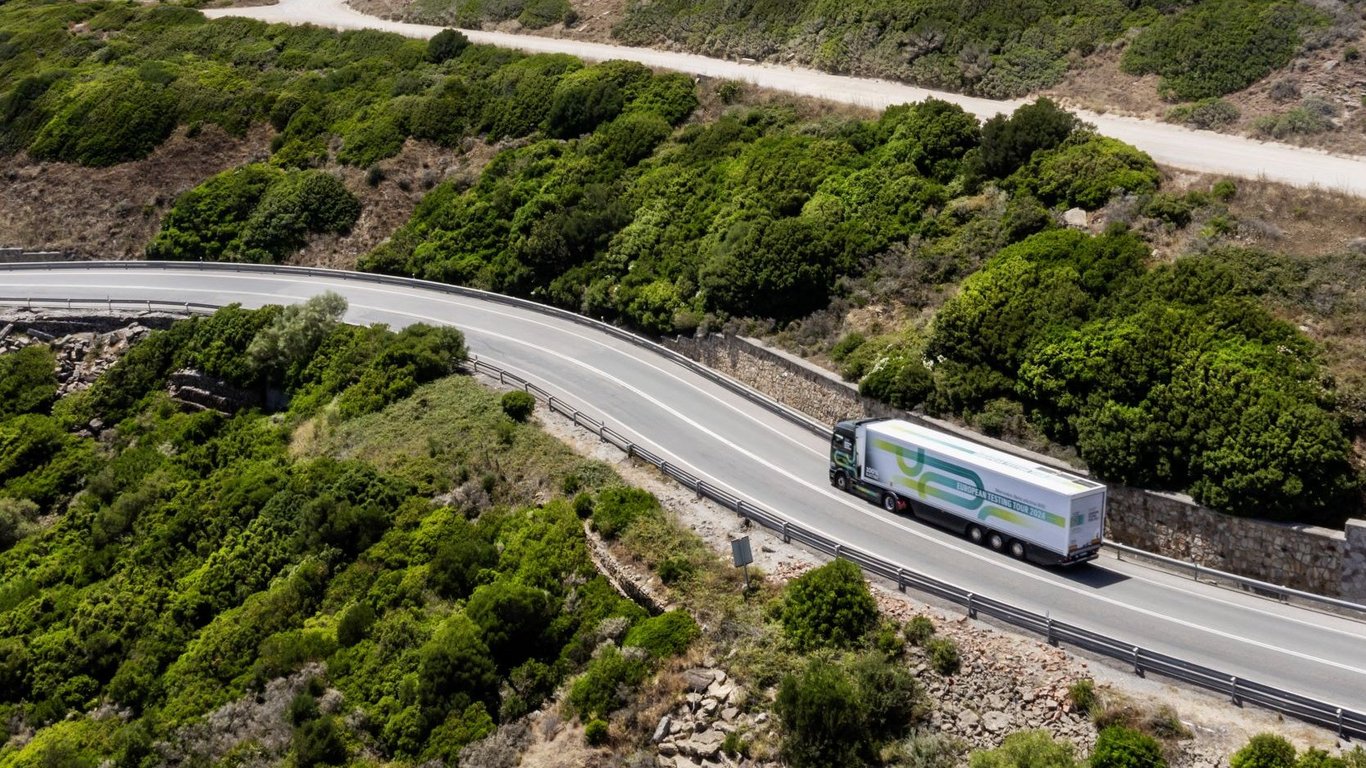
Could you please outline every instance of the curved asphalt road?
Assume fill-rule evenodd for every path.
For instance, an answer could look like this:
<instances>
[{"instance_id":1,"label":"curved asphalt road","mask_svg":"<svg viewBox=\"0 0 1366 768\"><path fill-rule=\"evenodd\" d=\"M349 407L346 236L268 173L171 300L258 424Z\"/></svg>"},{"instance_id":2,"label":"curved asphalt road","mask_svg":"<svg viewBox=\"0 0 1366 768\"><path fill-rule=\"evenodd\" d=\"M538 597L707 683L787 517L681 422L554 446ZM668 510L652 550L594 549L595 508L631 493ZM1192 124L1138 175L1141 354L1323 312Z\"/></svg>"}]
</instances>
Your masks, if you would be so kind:
<instances>
[{"instance_id":1,"label":"curved asphalt road","mask_svg":"<svg viewBox=\"0 0 1366 768\"><path fill-rule=\"evenodd\" d=\"M580 406L620 432L706 480L853 546L987 596L1190 661L1359 711L1366 710L1366 625L1200 584L1124 562L1106 560L1072 571L1056 571L1023 564L916 521L891 515L828 486L826 442L671 361L598 330L526 309L409 286L367 284L356 279L196 270L188 265L127 269L92 264L60 269L26 266L0 267L0 297L37 299L122 298L255 306L302 301L327 289L349 299L348 321L402 326L416 322L452 324L464 330L472 353L513 371Z\"/></svg>"},{"instance_id":2,"label":"curved asphalt road","mask_svg":"<svg viewBox=\"0 0 1366 768\"><path fill-rule=\"evenodd\" d=\"M472 41L536 53L565 53L589 60L626 59L657 68L753 83L759 86L820 99L878 109L933 97L956 103L982 120L1014 109L1024 101L1000 101L920 88L897 82L844 76L798 67L743 63L678 52L587 42L570 39L470 30L463 31ZM1149 154L1159 164L1201 172L1285 183L1303 187L1316 186L1366 197L1366 158L1339 156L1316 150L1187 128L1149 120L1076 110L1076 114L1106 135L1125 141ZM206 17L238 16L294 24L308 23L339 29L379 29L417 38L429 38L443 27L385 20L356 11L343 0L284 0L274 5L204 10Z\"/></svg>"}]
</instances>

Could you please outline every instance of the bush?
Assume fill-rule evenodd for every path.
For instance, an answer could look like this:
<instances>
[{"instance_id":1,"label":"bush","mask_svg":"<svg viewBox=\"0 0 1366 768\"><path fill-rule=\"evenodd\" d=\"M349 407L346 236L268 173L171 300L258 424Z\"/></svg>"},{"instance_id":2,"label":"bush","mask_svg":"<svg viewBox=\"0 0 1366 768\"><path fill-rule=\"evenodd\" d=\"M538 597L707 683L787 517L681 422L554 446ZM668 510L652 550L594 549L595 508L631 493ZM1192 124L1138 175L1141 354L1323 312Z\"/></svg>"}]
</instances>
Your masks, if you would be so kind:
<instances>
[{"instance_id":1,"label":"bush","mask_svg":"<svg viewBox=\"0 0 1366 768\"><path fill-rule=\"evenodd\" d=\"M623 486L613 486L602 490L595 501L591 519L593 528L605 538L610 539L616 538L637 518L659 509L659 503L655 497L647 491Z\"/></svg>"},{"instance_id":2,"label":"bush","mask_svg":"<svg viewBox=\"0 0 1366 768\"><path fill-rule=\"evenodd\" d=\"M1166 768L1166 762L1162 754L1161 745L1153 737L1138 730L1116 726L1101 730L1090 759L1090 768Z\"/></svg>"},{"instance_id":3,"label":"bush","mask_svg":"<svg viewBox=\"0 0 1366 768\"><path fill-rule=\"evenodd\" d=\"M975 752L969 757L969 768L1077 768L1074 746L1069 742L1058 742L1045 730L1032 730L1013 733L1005 738L1000 747L993 750Z\"/></svg>"},{"instance_id":4,"label":"bush","mask_svg":"<svg viewBox=\"0 0 1366 768\"><path fill-rule=\"evenodd\" d=\"M508 670L541 653L547 641L545 635L555 617L559 612L559 606L549 593L506 578L475 588L465 606L466 615L480 628L483 640L500 669Z\"/></svg>"},{"instance_id":5,"label":"bush","mask_svg":"<svg viewBox=\"0 0 1366 768\"><path fill-rule=\"evenodd\" d=\"M866 720L866 706L856 686L838 666L822 658L812 658L799 675L788 675L781 683L774 709L784 728L781 751L784 761L794 768L822 768L826 766L859 764L866 760L872 746Z\"/></svg>"},{"instance_id":6,"label":"bush","mask_svg":"<svg viewBox=\"0 0 1366 768\"><path fill-rule=\"evenodd\" d=\"M1293 745L1283 737L1269 733L1261 733L1253 736L1246 745L1237 751L1230 759L1230 768L1295 768L1296 751Z\"/></svg>"},{"instance_id":7,"label":"bush","mask_svg":"<svg viewBox=\"0 0 1366 768\"><path fill-rule=\"evenodd\" d=\"M0 421L22 414L46 412L56 399L57 392L56 359L50 348L41 344L33 344L11 353L0 355Z\"/></svg>"},{"instance_id":8,"label":"bush","mask_svg":"<svg viewBox=\"0 0 1366 768\"><path fill-rule=\"evenodd\" d=\"M674 585L691 577L695 572L696 568L690 560L682 556L671 556L660 562L656 569L661 581L667 585Z\"/></svg>"},{"instance_id":9,"label":"bush","mask_svg":"<svg viewBox=\"0 0 1366 768\"><path fill-rule=\"evenodd\" d=\"M440 546L431 561L428 573L429 581L438 594L453 599L464 599L478 586L481 571L494 566L498 561L498 553L496 548L477 534L471 526L466 525L451 534Z\"/></svg>"},{"instance_id":10,"label":"bush","mask_svg":"<svg viewBox=\"0 0 1366 768\"><path fill-rule=\"evenodd\" d=\"M933 381L929 369L916 357L900 351L894 351L879 358L859 383L859 394L898 408L909 410L919 406L933 390Z\"/></svg>"},{"instance_id":11,"label":"bush","mask_svg":"<svg viewBox=\"0 0 1366 768\"><path fill-rule=\"evenodd\" d=\"M872 627L877 618L877 606L857 566L846 560L838 559L826 565L812 570L795 579L787 585L782 621L786 635L798 649L807 650L823 647L849 647L860 641Z\"/></svg>"},{"instance_id":12,"label":"bush","mask_svg":"<svg viewBox=\"0 0 1366 768\"><path fill-rule=\"evenodd\" d=\"M905 639L902 635L899 627L895 621L889 619L885 619L878 624L872 635L872 645L878 651L889 657L898 657L905 651Z\"/></svg>"},{"instance_id":13,"label":"bush","mask_svg":"<svg viewBox=\"0 0 1366 768\"><path fill-rule=\"evenodd\" d=\"M601 746L607 743L609 736L609 727L607 722L599 718L594 718L587 723L584 728L585 740L588 745L593 746Z\"/></svg>"},{"instance_id":14,"label":"bush","mask_svg":"<svg viewBox=\"0 0 1366 768\"><path fill-rule=\"evenodd\" d=\"M1168 122L1184 124L1197 129L1213 130L1232 125L1242 115L1236 106L1220 98L1211 97L1191 103L1177 106L1168 111L1164 119Z\"/></svg>"},{"instance_id":15,"label":"bush","mask_svg":"<svg viewBox=\"0 0 1366 768\"><path fill-rule=\"evenodd\" d=\"M527 392L518 390L505 392L500 399L500 404L504 413L515 421L520 422L526 422L535 409L536 403L534 396Z\"/></svg>"},{"instance_id":16,"label":"bush","mask_svg":"<svg viewBox=\"0 0 1366 768\"><path fill-rule=\"evenodd\" d=\"M375 620L375 611L368 603L356 603L347 608L339 620L337 631L337 641L340 646L346 648L353 646L362 640Z\"/></svg>"},{"instance_id":17,"label":"bush","mask_svg":"<svg viewBox=\"0 0 1366 768\"><path fill-rule=\"evenodd\" d=\"M1348 768L1348 764L1345 759L1331 755L1322 749L1312 747L1300 754L1295 764L1295 768ZM1357 751L1362 750L1358 746Z\"/></svg>"},{"instance_id":18,"label":"bush","mask_svg":"<svg viewBox=\"0 0 1366 768\"><path fill-rule=\"evenodd\" d=\"M34 157L100 167L145 157L170 134L176 124L176 100L166 88L145 81L128 72L117 70L113 75L78 84L64 94L51 119L38 131L28 149Z\"/></svg>"},{"instance_id":19,"label":"bush","mask_svg":"<svg viewBox=\"0 0 1366 768\"><path fill-rule=\"evenodd\" d=\"M999 114L982 125L980 157L985 173L993 178L1004 178L1029 161L1036 151L1052 149L1061 145L1079 125L1079 121L1067 111L1060 108L1049 99L1041 98L1032 103L1019 107L1009 118Z\"/></svg>"},{"instance_id":20,"label":"bush","mask_svg":"<svg viewBox=\"0 0 1366 768\"><path fill-rule=\"evenodd\" d=\"M300 726L319 717L320 713L315 696L302 691L291 700L287 713L287 721L294 726Z\"/></svg>"},{"instance_id":21,"label":"bush","mask_svg":"<svg viewBox=\"0 0 1366 768\"><path fill-rule=\"evenodd\" d=\"M573 712L577 713L581 719L604 717L624 705L623 691L639 684L644 678L647 670L643 661L625 656L614 646L608 646L589 663L584 673L571 686L567 699Z\"/></svg>"},{"instance_id":22,"label":"bush","mask_svg":"<svg viewBox=\"0 0 1366 768\"><path fill-rule=\"evenodd\" d=\"M340 766L347 760L347 748L334 718L328 717L307 722L297 730L294 741L295 749L295 764L301 768L312 768L319 765Z\"/></svg>"},{"instance_id":23,"label":"bush","mask_svg":"<svg viewBox=\"0 0 1366 768\"><path fill-rule=\"evenodd\" d=\"M444 719L445 714L454 710L462 710L471 704L496 702L499 680L496 666L477 626L463 613L457 612L445 621L419 651L419 676L418 693L424 706Z\"/></svg>"},{"instance_id":24,"label":"bush","mask_svg":"<svg viewBox=\"0 0 1366 768\"><path fill-rule=\"evenodd\" d=\"M929 654L932 668L941 675L947 676L957 673L961 666L961 659L957 643L953 639L945 637L933 637L925 642L925 647Z\"/></svg>"},{"instance_id":25,"label":"bush","mask_svg":"<svg viewBox=\"0 0 1366 768\"><path fill-rule=\"evenodd\" d=\"M39 512L38 506L30 500L0 497L0 552L3 552L39 530L35 521Z\"/></svg>"},{"instance_id":26,"label":"bush","mask_svg":"<svg viewBox=\"0 0 1366 768\"><path fill-rule=\"evenodd\" d=\"M878 740L899 738L905 734L915 722L924 718L928 708L923 689L904 666L878 654L869 654L856 659L849 667L849 673L857 688L864 708L865 726L869 733Z\"/></svg>"},{"instance_id":27,"label":"bush","mask_svg":"<svg viewBox=\"0 0 1366 768\"><path fill-rule=\"evenodd\" d=\"M1121 61L1123 70L1135 74L1161 74L1159 89L1165 94L1185 99L1215 97L1241 90L1287 64L1297 48L1300 27L1321 17L1296 3L1237 0L1213 0L1196 4L1176 13L1162 17L1139 33L1126 49Z\"/></svg>"},{"instance_id":28,"label":"bush","mask_svg":"<svg viewBox=\"0 0 1366 768\"><path fill-rule=\"evenodd\" d=\"M1075 709L1089 716L1093 713L1098 705L1098 699L1093 679L1083 678L1070 685L1068 689L1068 696Z\"/></svg>"},{"instance_id":29,"label":"bush","mask_svg":"<svg viewBox=\"0 0 1366 768\"><path fill-rule=\"evenodd\" d=\"M653 657L661 659L682 654L700 634L699 628L689 613L683 610L674 610L641 621L634 625L627 634L623 642L625 646L638 647L647 650Z\"/></svg>"},{"instance_id":30,"label":"bush","mask_svg":"<svg viewBox=\"0 0 1366 768\"><path fill-rule=\"evenodd\" d=\"M459 31L452 29L444 29L428 40L426 58L429 63L441 64L462 54L470 44L469 38Z\"/></svg>"},{"instance_id":31,"label":"bush","mask_svg":"<svg viewBox=\"0 0 1366 768\"><path fill-rule=\"evenodd\" d=\"M933 622L927 615L916 615L907 622L904 630L906 638L909 642L917 646L923 646L935 633L935 628Z\"/></svg>"},{"instance_id":32,"label":"bush","mask_svg":"<svg viewBox=\"0 0 1366 768\"><path fill-rule=\"evenodd\" d=\"M1301 106L1277 115L1265 115L1254 121L1253 128L1256 133L1278 139L1299 135L1306 135L1325 132L1334 128L1332 119L1318 111Z\"/></svg>"}]
</instances>

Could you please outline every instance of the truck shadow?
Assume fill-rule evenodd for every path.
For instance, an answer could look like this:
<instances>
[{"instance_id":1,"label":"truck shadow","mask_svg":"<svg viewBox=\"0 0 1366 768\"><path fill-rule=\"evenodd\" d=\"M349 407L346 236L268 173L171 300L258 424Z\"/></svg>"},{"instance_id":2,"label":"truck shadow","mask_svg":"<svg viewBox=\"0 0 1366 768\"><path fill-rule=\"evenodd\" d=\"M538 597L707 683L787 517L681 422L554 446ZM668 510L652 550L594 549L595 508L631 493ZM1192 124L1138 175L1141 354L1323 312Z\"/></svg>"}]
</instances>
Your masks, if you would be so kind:
<instances>
[{"instance_id":1,"label":"truck shadow","mask_svg":"<svg viewBox=\"0 0 1366 768\"><path fill-rule=\"evenodd\" d=\"M1111 570L1104 565L1093 562L1088 562L1068 568L1058 568L1053 570L1068 581L1081 586L1100 589L1129 580L1130 576Z\"/></svg>"}]
</instances>

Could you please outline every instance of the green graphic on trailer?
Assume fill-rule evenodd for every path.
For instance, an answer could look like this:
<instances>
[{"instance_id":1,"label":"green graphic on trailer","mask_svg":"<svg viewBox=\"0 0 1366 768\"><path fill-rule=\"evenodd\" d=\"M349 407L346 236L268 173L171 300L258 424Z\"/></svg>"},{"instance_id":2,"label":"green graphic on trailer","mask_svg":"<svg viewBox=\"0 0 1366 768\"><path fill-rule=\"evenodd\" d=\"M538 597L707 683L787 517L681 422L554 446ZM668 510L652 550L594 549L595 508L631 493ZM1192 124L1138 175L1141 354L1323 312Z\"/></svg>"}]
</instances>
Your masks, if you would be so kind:
<instances>
[{"instance_id":1,"label":"green graphic on trailer","mask_svg":"<svg viewBox=\"0 0 1366 768\"><path fill-rule=\"evenodd\" d=\"M928 455L921 449L910 450L885 440L874 440L875 447L896 455L899 469L902 473L901 484L915 490L923 498L935 498L976 513L977 518L984 521L993 516L1018 525L1023 525L1025 515L1059 527L1065 527L1065 518L1034 506L987 491L980 478L975 472Z\"/></svg>"}]
</instances>

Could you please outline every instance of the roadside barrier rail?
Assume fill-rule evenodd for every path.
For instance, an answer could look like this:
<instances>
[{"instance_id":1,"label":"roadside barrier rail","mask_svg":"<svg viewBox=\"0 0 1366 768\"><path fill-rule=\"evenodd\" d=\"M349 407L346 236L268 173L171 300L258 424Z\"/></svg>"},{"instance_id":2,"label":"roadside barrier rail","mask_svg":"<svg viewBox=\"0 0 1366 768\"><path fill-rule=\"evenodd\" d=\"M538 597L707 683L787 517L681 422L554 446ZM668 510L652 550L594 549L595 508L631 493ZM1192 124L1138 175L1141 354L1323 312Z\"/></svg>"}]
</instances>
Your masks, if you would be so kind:
<instances>
[{"instance_id":1,"label":"roadside barrier rail","mask_svg":"<svg viewBox=\"0 0 1366 768\"><path fill-rule=\"evenodd\" d=\"M833 557L850 560L865 571L891 581L903 592L909 588L963 606L971 618L986 616L1044 637L1050 644L1065 644L1131 664L1136 675L1152 673L1227 695L1237 706L1248 702L1335 731L1340 738L1366 738L1366 714L1197 665L1012 606L868 554L748 502L730 492L706 482L639 445L539 385L472 355L466 367L537 396L550 410L568 418L634 458L644 461L695 493L733 510L736 514L779 533L785 542L796 542ZM826 439L828 427L680 354L609 324L534 302L468 288L418 280L314 268L198 263L129 262L94 262L99 267L240 271L315 276L354 281L395 284L484 299L557 316L594 328L668 358ZM0 297L0 304L64 308L121 308L192 312L212 311L216 306L202 303L119 299L63 300ZM0 271L90 268L91 262L58 262L43 264L0 265ZM1286 594L1297 591L1227 574L1236 579ZM1362 606L1304 593L1296 593L1364 610ZM1143 557L1161 557L1142 551Z\"/></svg>"},{"instance_id":2,"label":"roadside barrier rail","mask_svg":"<svg viewBox=\"0 0 1366 768\"><path fill-rule=\"evenodd\" d=\"M503 304L566 320L604 333L669 360L825 440L830 438L830 426L780 402L736 380L657 343L614 325L570 311L529 300L467 287L413 278L323 268L213 262L101 261L73 261L0 264L0 273L39 270L74 270L96 268L241 272L277 275L303 275L352 282L382 284L420 289ZM1104 545L1120 560L1125 554L1181 572L1189 572L1194 579L1203 578L1219 586L1233 585L1245 592L1366 620L1366 605L1301 591L1174 559L1107 540ZM77 307L126 305L169 308L180 307L189 312L211 311L216 307L207 304L158 301L122 300L77 300L67 301ZM11 299L0 298L0 303L35 303L27 298Z\"/></svg>"}]
</instances>

